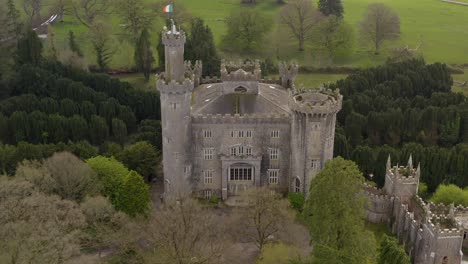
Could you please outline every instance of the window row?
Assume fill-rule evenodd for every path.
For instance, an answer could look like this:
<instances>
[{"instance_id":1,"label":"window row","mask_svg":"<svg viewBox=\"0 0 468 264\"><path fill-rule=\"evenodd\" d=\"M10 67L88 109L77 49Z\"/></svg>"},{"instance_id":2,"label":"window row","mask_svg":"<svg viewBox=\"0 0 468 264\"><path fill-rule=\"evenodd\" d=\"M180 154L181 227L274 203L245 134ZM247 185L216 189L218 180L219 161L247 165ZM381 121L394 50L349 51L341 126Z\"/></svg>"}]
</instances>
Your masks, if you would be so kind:
<instances>
[{"instance_id":1,"label":"window row","mask_svg":"<svg viewBox=\"0 0 468 264\"><path fill-rule=\"evenodd\" d=\"M230 180L233 181L248 181L252 180L252 168L236 167L230 169ZM271 169L267 171L269 184L278 184L279 180L279 169ZM212 184L213 182L213 170L204 170L203 173L203 178L204 184Z\"/></svg>"},{"instance_id":2,"label":"window row","mask_svg":"<svg viewBox=\"0 0 468 264\"><path fill-rule=\"evenodd\" d=\"M272 130L270 134L271 138L279 138L280 136L280 131L278 130Z\"/></svg>"},{"instance_id":3,"label":"window row","mask_svg":"<svg viewBox=\"0 0 468 264\"><path fill-rule=\"evenodd\" d=\"M231 147L230 152L231 155L234 156L251 156L252 154L252 149L250 146L246 146L240 145L239 146L235 146Z\"/></svg>"},{"instance_id":4,"label":"window row","mask_svg":"<svg viewBox=\"0 0 468 264\"><path fill-rule=\"evenodd\" d=\"M231 133L231 137L234 138L252 138L253 132L250 130L232 130Z\"/></svg>"},{"instance_id":5,"label":"window row","mask_svg":"<svg viewBox=\"0 0 468 264\"><path fill-rule=\"evenodd\" d=\"M214 149L212 148L204 148L203 150L203 154L204 160L212 160L213 158Z\"/></svg>"},{"instance_id":6,"label":"window row","mask_svg":"<svg viewBox=\"0 0 468 264\"><path fill-rule=\"evenodd\" d=\"M269 151L270 160L278 160L279 158L279 149L275 148L270 148Z\"/></svg>"},{"instance_id":7,"label":"window row","mask_svg":"<svg viewBox=\"0 0 468 264\"><path fill-rule=\"evenodd\" d=\"M233 181L251 181L252 179L252 168L244 167L235 167L230 169L230 180Z\"/></svg>"}]
</instances>

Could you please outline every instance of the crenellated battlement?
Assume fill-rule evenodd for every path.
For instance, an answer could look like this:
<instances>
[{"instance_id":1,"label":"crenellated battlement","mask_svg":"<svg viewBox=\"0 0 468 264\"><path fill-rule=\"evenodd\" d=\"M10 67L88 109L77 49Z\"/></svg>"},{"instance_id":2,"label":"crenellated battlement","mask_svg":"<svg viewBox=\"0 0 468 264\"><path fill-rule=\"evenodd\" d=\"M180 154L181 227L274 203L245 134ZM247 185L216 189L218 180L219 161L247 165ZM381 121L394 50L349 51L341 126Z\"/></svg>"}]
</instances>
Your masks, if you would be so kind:
<instances>
[{"instance_id":1,"label":"crenellated battlement","mask_svg":"<svg viewBox=\"0 0 468 264\"><path fill-rule=\"evenodd\" d=\"M157 89L159 90L161 94L184 94L190 92L190 93L193 91L194 87L194 83L193 81L189 79L185 79L183 82L179 82L175 80L172 80L168 82L162 77L160 77L156 82Z\"/></svg>"},{"instance_id":2,"label":"crenellated battlement","mask_svg":"<svg viewBox=\"0 0 468 264\"><path fill-rule=\"evenodd\" d=\"M320 115L335 114L341 110L342 104L342 95L337 91L332 92L328 90L315 90L317 91L301 92L290 92L290 97L289 95L288 102L289 108L293 111L306 114L316 114Z\"/></svg>"},{"instance_id":3,"label":"crenellated battlement","mask_svg":"<svg viewBox=\"0 0 468 264\"><path fill-rule=\"evenodd\" d=\"M169 47L173 47L182 46L185 44L186 40L186 36L184 31L180 30L179 31L175 30L175 26L173 26L173 29L169 31L165 30L162 33L162 42L165 46Z\"/></svg>"},{"instance_id":4,"label":"crenellated battlement","mask_svg":"<svg viewBox=\"0 0 468 264\"><path fill-rule=\"evenodd\" d=\"M220 71L221 75L221 79L223 82L228 81L254 81L258 82L261 78L261 70L259 61L258 60L254 63L248 62L244 63L240 63L228 62L222 61Z\"/></svg>"},{"instance_id":5,"label":"crenellated battlement","mask_svg":"<svg viewBox=\"0 0 468 264\"><path fill-rule=\"evenodd\" d=\"M294 82L299 70L299 65L295 63L288 64L285 62L280 62L278 66L280 78L281 78L281 85L286 88L293 88L294 90Z\"/></svg>"},{"instance_id":6,"label":"crenellated battlement","mask_svg":"<svg viewBox=\"0 0 468 264\"><path fill-rule=\"evenodd\" d=\"M192 118L193 123L205 123L214 124L218 123L222 124L229 123L254 123L252 124L261 123L275 124L278 123L289 123L290 119L289 115L271 114L257 114L245 115L233 114L235 115L227 114L224 115L220 114L213 115L211 114L199 114L197 115L193 115Z\"/></svg>"}]
</instances>

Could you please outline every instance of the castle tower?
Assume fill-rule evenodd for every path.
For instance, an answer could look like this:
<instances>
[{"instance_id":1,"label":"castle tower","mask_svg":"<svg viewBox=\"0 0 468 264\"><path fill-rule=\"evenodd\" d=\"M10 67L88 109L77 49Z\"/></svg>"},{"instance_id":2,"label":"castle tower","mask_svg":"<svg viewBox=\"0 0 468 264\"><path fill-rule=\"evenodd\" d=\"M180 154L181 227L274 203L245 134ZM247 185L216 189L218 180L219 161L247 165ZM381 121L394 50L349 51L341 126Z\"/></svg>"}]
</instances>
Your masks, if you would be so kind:
<instances>
[{"instance_id":1,"label":"castle tower","mask_svg":"<svg viewBox=\"0 0 468 264\"><path fill-rule=\"evenodd\" d=\"M189 154L191 143L191 128L190 105L194 82L192 79L185 79L184 50L184 46L186 38L184 31L178 31L173 23L171 30L162 32L162 41L165 46L166 70L164 74L162 74L157 82L157 88L160 92L163 146L163 167L165 187L165 200L169 202L190 193L191 189L191 163Z\"/></svg>"},{"instance_id":2,"label":"castle tower","mask_svg":"<svg viewBox=\"0 0 468 264\"><path fill-rule=\"evenodd\" d=\"M333 158L333 152L336 118L336 114L341 110L342 104L342 95L340 95L338 90L333 91L329 90L301 91L292 90L290 94L288 105L292 113L291 140L291 177L290 181L291 185L290 191L308 193L310 182L315 176L319 170L323 168L325 162Z\"/></svg>"},{"instance_id":3,"label":"castle tower","mask_svg":"<svg viewBox=\"0 0 468 264\"><path fill-rule=\"evenodd\" d=\"M390 156L388 157L386 168L385 183L384 188L385 192L389 195L395 196L400 198L403 203L408 203L411 198L417 194L418 190L420 175L420 164L415 170L413 167L412 157L410 156L406 167L402 166L398 166L391 167Z\"/></svg>"}]
</instances>

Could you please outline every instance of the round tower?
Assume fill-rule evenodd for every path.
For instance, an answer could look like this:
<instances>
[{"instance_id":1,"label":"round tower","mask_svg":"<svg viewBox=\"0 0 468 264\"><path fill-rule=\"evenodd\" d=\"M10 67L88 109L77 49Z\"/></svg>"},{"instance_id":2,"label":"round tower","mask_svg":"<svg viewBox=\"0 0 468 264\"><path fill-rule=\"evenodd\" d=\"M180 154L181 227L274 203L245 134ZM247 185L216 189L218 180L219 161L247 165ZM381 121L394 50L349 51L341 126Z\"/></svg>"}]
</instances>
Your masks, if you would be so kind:
<instances>
[{"instance_id":1,"label":"round tower","mask_svg":"<svg viewBox=\"0 0 468 264\"><path fill-rule=\"evenodd\" d=\"M342 96L337 89L334 91L321 89L322 90L302 91L293 90L290 93L288 105L292 113L291 140L291 191L307 193L309 189L310 182L315 176L318 171L322 169L326 161L333 158L333 152L336 118L336 114L341 110L342 104Z\"/></svg>"},{"instance_id":2,"label":"round tower","mask_svg":"<svg viewBox=\"0 0 468 264\"><path fill-rule=\"evenodd\" d=\"M163 166L165 189L164 197L166 201L173 201L190 193L191 165L190 151L191 141L191 128L190 107L192 92L194 88L194 81L191 79L185 79L185 67L183 58L184 54L185 34L183 31L178 31L173 23L171 30L162 32L162 41L165 46L166 70L159 78L157 82L157 88L160 93L163 148Z\"/></svg>"}]
</instances>

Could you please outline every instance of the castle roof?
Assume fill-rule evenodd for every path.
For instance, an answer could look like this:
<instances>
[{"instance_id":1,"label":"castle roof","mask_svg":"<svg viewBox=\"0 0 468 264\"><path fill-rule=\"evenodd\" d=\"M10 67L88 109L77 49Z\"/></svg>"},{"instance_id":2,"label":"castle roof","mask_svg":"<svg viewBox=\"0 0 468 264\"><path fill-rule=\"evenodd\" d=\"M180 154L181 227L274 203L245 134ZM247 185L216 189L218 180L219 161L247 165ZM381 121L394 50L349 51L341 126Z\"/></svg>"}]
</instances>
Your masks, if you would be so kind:
<instances>
[{"instance_id":1,"label":"castle roof","mask_svg":"<svg viewBox=\"0 0 468 264\"><path fill-rule=\"evenodd\" d=\"M279 115L289 114L288 103L288 91L279 85L259 83L258 86L258 94L228 93L223 93L223 83L214 83L210 84L204 84L197 87L194 91L192 97L192 115L209 114L223 114L234 114L238 111L241 115L248 114L281 114ZM242 87L241 82L238 86Z\"/></svg>"}]
</instances>

